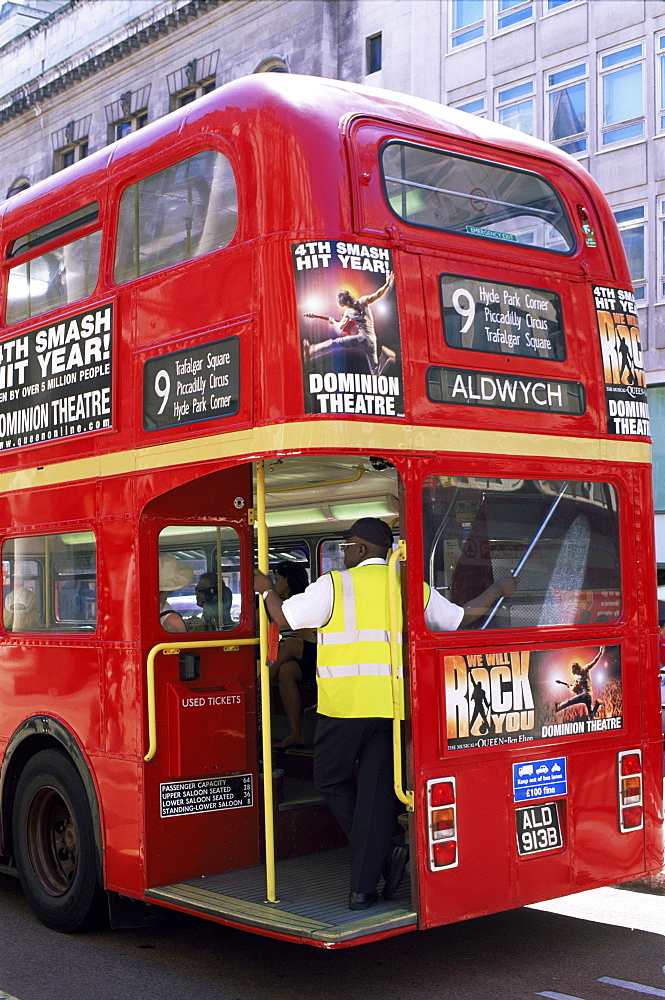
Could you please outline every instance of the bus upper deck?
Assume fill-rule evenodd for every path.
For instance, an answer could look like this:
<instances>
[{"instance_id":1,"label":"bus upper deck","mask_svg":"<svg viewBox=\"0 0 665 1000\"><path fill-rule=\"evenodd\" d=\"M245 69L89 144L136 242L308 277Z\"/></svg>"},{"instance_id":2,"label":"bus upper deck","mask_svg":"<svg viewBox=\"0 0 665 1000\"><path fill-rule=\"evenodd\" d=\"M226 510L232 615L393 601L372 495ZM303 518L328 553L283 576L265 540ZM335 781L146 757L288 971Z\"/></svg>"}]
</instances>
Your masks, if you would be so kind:
<instances>
[{"instance_id":1,"label":"bus upper deck","mask_svg":"<svg viewBox=\"0 0 665 1000\"><path fill-rule=\"evenodd\" d=\"M413 425L506 431L507 410L528 414L529 431L576 438L648 436L639 331L623 250L608 207L591 178L572 158L527 136L436 105L333 82L261 77L237 82L46 179L0 206L0 332L4 337L0 384L0 441L5 469L40 466L88 453L85 433L95 433L95 455L159 446L196 435L321 417L383 417L399 422L405 440ZM328 319L340 320L337 293L349 289L357 297L375 296L391 272L395 289L374 304L374 351L340 337ZM197 339L220 348L195 357L186 352ZM128 369L134 382L119 392L116 371ZM589 336L602 349L588 350Z\"/></svg>"},{"instance_id":2,"label":"bus upper deck","mask_svg":"<svg viewBox=\"0 0 665 1000\"><path fill-rule=\"evenodd\" d=\"M4 607L0 637L0 746L3 750L2 851L40 917L61 930L77 929L99 908L101 893L150 901L285 938L334 948L654 872L662 862L662 743L659 726L650 451L639 331L625 257L609 208L591 178L566 154L500 126L411 98L331 81L262 76L230 84L0 204L0 528ZM271 569L283 559L306 566L311 580L340 567L343 532L364 515L381 517L400 539L407 719L394 725L411 854L411 889L366 918L353 920L338 899L345 862L338 829L311 787L310 748L272 756L269 675L258 663L252 564ZM495 580L518 573L515 595L472 628L438 633L424 619L423 584L462 606ZM160 558L180 566L183 587L160 586ZM196 589L217 592L216 621L201 613ZM175 637L161 623L167 606L183 617L185 631ZM281 905L271 887L275 842ZM265 618L260 614L261 662L266 658ZM572 664L588 672L580 685Z\"/></svg>"}]
</instances>

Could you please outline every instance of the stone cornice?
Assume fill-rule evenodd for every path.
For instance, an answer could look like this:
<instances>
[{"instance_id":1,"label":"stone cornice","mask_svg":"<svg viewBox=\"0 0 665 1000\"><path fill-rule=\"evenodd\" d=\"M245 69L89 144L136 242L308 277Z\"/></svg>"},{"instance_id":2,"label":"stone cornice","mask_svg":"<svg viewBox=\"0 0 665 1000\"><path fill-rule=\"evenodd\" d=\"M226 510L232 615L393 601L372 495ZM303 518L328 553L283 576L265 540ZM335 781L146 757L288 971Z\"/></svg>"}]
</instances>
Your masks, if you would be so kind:
<instances>
[{"instance_id":1,"label":"stone cornice","mask_svg":"<svg viewBox=\"0 0 665 1000\"><path fill-rule=\"evenodd\" d=\"M0 125L5 123L23 114L35 106L138 50L163 36L187 24L193 19L228 2L228 0L171 0L159 4L144 16L133 19L121 30L99 41L98 46L89 46L74 56L58 64L8 95L0 104ZM55 12L37 26L30 28L20 36L21 40L34 36L45 24L71 10L78 0L73 0L69 5Z\"/></svg>"}]
</instances>

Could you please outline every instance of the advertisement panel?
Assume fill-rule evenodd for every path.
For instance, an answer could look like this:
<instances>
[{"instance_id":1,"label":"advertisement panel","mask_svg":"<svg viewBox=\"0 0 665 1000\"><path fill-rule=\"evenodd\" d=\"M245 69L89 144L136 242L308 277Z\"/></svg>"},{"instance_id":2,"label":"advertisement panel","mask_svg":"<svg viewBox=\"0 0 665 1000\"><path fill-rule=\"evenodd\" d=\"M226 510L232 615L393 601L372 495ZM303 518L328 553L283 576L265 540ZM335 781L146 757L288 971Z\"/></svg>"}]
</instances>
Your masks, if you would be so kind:
<instances>
[{"instance_id":1,"label":"advertisement panel","mask_svg":"<svg viewBox=\"0 0 665 1000\"><path fill-rule=\"evenodd\" d=\"M623 725L623 695L621 669L621 647L593 645L551 649L519 650L487 648L471 653L443 655L442 713L445 720L446 746L451 750L543 742L567 736L587 737L595 733L621 729Z\"/></svg>"},{"instance_id":2,"label":"advertisement panel","mask_svg":"<svg viewBox=\"0 0 665 1000\"><path fill-rule=\"evenodd\" d=\"M0 451L111 428L113 424L112 380L113 376L113 304L107 303L91 309L24 332L0 343Z\"/></svg>"},{"instance_id":3,"label":"advertisement panel","mask_svg":"<svg viewBox=\"0 0 665 1000\"><path fill-rule=\"evenodd\" d=\"M649 436L650 432L646 384L639 327L635 304L634 294L628 290L602 286L594 286L594 298L602 353L608 433L615 435Z\"/></svg>"},{"instance_id":4,"label":"advertisement panel","mask_svg":"<svg viewBox=\"0 0 665 1000\"><path fill-rule=\"evenodd\" d=\"M321 240L291 245L299 322L305 413L372 415L378 417L400 417L404 415L401 345L392 256L388 248L335 240Z\"/></svg>"}]
</instances>

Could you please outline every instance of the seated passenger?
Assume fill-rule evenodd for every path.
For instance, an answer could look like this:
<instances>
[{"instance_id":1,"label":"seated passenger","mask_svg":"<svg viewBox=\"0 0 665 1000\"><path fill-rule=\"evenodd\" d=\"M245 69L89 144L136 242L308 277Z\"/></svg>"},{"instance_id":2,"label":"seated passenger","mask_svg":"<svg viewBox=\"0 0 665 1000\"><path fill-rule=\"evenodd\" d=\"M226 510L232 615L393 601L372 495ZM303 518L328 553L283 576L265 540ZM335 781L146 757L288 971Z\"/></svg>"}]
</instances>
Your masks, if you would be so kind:
<instances>
[{"instance_id":1,"label":"seated passenger","mask_svg":"<svg viewBox=\"0 0 665 1000\"><path fill-rule=\"evenodd\" d=\"M270 668L271 681L277 680L282 702L289 726L289 732L285 738L274 745L277 750L303 745L304 739L301 720L302 702L298 683L316 681L316 630L303 629L299 630L282 629L277 658ZM303 564L282 560L274 570L274 589L284 600L293 595L304 592L309 583L307 571Z\"/></svg>"},{"instance_id":2,"label":"seated passenger","mask_svg":"<svg viewBox=\"0 0 665 1000\"><path fill-rule=\"evenodd\" d=\"M212 631L227 630L234 627L234 623L231 617L231 608L234 594L222 579L221 598L221 619L220 614L218 583L218 578L216 572L207 572L201 575L195 589L196 602L202 610L202 614L188 619L186 623L187 631Z\"/></svg>"},{"instance_id":3,"label":"seated passenger","mask_svg":"<svg viewBox=\"0 0 665 1000\"><path fill-rule=\"evenodd\" d=\"M184 618L169 604L167 599L169 595L186 587L193 579L193 571L189 565L181 560L177 560L172 554L164 553L159 555L159 581L160 621L163 628L169 632L186 632Z\"/></svg>"},{"instance_id":4,"label":"seated passenger","mask_svg":"<svg viewBox=\"0 0 665 1000\"><path fill-rule=\"evenodd\" d=\"M34 592L26 588L16 588L7 594L4 604L3 623L5 628L10 631L31 631L40 628L39 614L36 604L36 596Z\"/></svg>"}]
</instances>

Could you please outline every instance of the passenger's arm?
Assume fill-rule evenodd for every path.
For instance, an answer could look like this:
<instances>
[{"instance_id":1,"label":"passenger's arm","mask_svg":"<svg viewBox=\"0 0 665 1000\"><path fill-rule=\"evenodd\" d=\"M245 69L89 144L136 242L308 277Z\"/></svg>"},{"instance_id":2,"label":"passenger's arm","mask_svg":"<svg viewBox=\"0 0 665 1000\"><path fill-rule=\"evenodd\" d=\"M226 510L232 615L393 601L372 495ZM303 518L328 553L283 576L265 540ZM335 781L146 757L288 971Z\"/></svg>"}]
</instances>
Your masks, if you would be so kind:
<instances>
[{"instance_id":1,"label":"passenger's arm","mask_svg":"<svg viewBox=\"0 0 665 1000\"><path fill-rule=\"evenodd\" d=\"M271 619L281 628L289 628L290 625L282 611L282 600L274 589L272 581L270 577L256 569L254 575L254 589L263 595L267 612L269 613Z\"/></svg>"},{"instance_id":2,"label":"passenger's arm","mask_svg":"<svg viewBox=\"0 0 665 1000\"><path fill-rule=\"evenodd\" d=\"M503 580L495 582L481 594L464 605L464 615L462 621L462 625L475 621L483 615L489 612L498 599L502 597L511 597L516 587L516 580L512 577Z\"/></svg>"}]
</instances>

